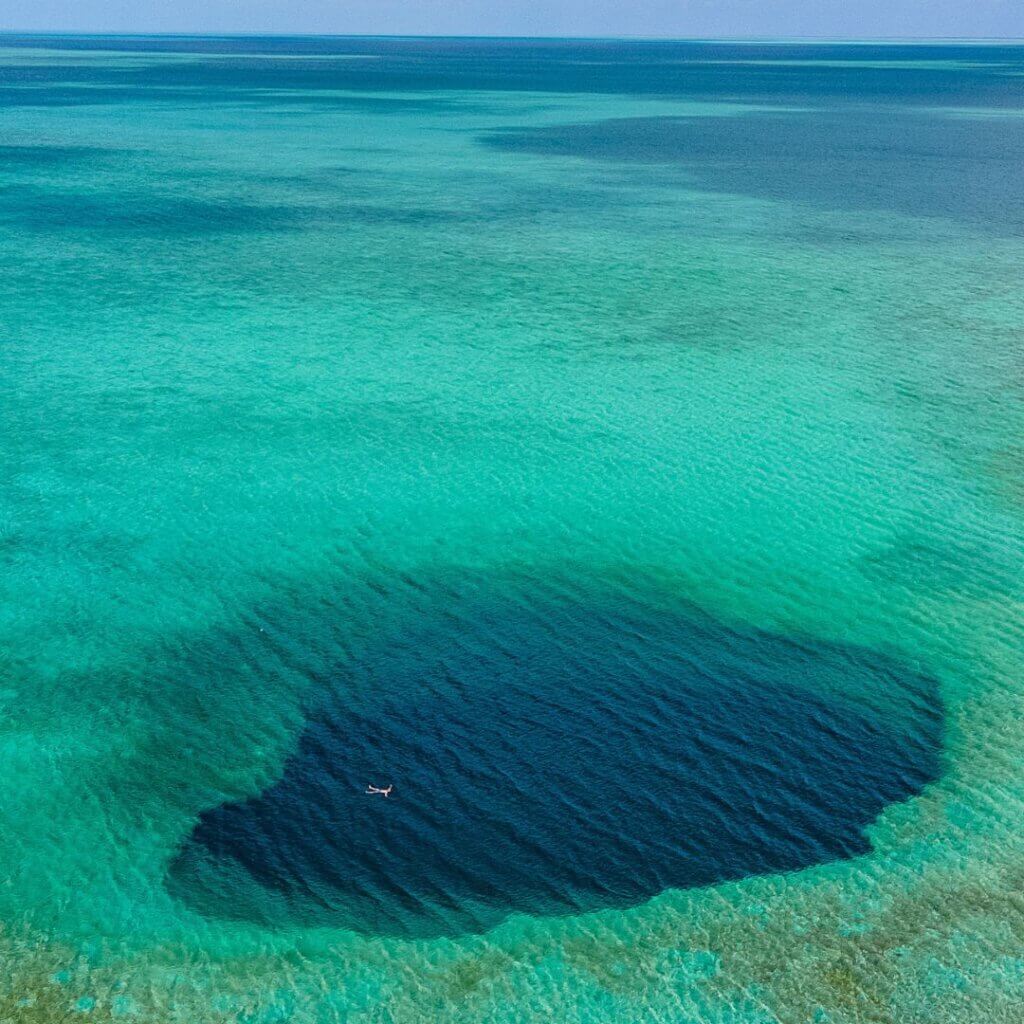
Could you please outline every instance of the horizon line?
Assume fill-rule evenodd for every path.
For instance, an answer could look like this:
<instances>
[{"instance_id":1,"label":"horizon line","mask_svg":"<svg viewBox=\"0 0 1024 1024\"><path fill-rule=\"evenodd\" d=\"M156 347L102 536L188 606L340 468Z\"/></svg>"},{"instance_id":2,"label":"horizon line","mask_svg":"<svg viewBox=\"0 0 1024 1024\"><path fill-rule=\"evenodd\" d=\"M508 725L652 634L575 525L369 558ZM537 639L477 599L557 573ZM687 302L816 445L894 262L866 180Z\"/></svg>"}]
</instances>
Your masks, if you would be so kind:
<instances>
[{"instance_id":1,"label":"horizon line","mask_svg":"<svg viewBox=\"0 0 1024 1024\"><path fill-rule=\"evenodd\" d=\"M211 31L207 32L176 31L43 29L38 28L0 28L0 37L15 36L144 39L314 39L473 40L613 42L788 43L837 43L866 45L892 43L1024 43L1024 36L827 36L803 35L795 36L717 35L695 36L565 35L514 35L490 33L441 34L419 33L352 33Z\"/></svg>"}]
</instances>

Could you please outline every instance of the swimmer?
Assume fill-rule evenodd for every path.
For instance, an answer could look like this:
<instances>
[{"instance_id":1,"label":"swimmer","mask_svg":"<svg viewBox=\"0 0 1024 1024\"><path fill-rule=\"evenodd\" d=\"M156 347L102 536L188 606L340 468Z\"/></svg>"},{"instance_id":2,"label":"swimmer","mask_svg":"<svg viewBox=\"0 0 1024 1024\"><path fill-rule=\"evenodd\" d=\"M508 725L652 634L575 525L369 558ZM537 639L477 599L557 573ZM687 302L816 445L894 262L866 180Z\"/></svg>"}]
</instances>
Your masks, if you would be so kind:
<instances>
[{"instance_id":1,"label":"swimmer","mask_svg":"<svg viewBox=\"0 0 1024 1024\"><path fill-rule=\"evenodd\" d=\"M393 788L393 784L389 784L386 788L379 787L369 784L366 791L366 795L377 794L382 795L386 798L389 796Z\"/></svg>"}]
</instances>

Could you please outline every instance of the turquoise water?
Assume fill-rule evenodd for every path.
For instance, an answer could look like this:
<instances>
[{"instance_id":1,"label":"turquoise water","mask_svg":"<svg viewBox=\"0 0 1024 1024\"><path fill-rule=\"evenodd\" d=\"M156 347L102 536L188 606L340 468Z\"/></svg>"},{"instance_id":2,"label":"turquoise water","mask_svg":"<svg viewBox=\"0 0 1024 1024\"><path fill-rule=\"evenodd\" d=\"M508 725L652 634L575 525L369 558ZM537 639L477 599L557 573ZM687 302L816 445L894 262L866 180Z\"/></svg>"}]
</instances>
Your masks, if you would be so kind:
<instances>
[{"instance_id":1,"label":"turquoise water","mask_svg":"<svg viewBox=\"0 0 1024 1024\"><path fill-rule=\"evenodd\" d=\"M301 39L264 40L5 36L0 41L0 639L3 775L0 779L0 1014L5 1020L280 1021L1014 1022L1024 1001L1022 746L1024 435L1024 47ZM387 801L366 796L367 783L395 785Z\"/></svg>"}]
</instances>

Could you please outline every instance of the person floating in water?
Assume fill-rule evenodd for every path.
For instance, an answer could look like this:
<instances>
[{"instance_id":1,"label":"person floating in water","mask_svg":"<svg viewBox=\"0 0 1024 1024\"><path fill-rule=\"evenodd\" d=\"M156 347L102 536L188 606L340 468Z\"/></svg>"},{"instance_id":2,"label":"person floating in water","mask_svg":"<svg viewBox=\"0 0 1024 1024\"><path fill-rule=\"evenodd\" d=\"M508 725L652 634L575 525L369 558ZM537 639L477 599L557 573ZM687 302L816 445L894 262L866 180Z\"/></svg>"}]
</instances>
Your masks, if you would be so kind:
<instances>
[{"instance_id":1,"label":"person floating in water","mask_svg":"<svg viewBox=\"0 0 1024 1024\"><path fill-rule=\"evenodd\" d=\"M374 794L382 795L386 798L389 796L393 788L393 784L389 784L386 788L379 787L369 784L366 791L367 795Z\"/></svg>"}]
</instances>

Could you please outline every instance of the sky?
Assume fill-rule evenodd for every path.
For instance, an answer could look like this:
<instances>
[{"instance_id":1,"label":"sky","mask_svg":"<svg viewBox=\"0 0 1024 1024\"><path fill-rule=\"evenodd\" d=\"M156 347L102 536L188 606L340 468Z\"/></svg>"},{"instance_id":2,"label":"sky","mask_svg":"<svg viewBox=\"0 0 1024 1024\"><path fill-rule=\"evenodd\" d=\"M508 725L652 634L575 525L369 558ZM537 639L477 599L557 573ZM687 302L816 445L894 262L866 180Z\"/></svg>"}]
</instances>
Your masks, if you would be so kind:
<instances>
[{"instance_id":1,"label":"sky","mask_svg":"<svg viewBox=\"0 0 1024 1024\"><path fill-rule=\"evenodd\" d=\"M1024 0L545 0L242 0L0 0L0 30L226 33L487 35L710 37L821 37L838 38L931 37L1024 38Z\"/></svg>"}]
</instances>

